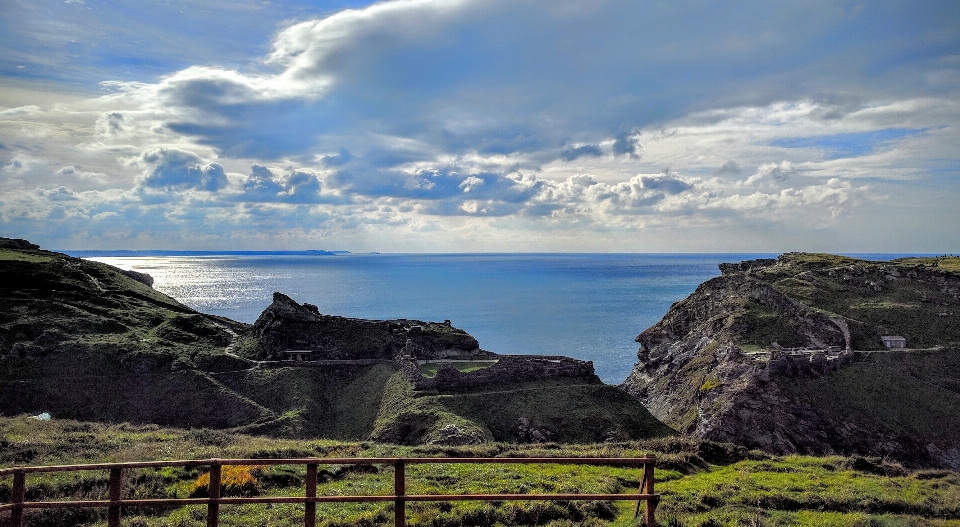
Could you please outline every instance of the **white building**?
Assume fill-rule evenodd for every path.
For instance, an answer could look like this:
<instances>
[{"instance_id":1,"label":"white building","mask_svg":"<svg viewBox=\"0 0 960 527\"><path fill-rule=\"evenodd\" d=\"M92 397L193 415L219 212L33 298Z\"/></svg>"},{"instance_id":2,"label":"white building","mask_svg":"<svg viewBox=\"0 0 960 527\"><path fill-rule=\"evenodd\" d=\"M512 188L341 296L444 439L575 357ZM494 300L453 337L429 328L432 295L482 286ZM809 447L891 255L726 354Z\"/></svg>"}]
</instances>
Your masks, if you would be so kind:
<instances>
[{"instance_id":1,"label":"white building","mask_svg":"<svg viewBox=\"0 0 960 527\"><path fill-rule=\"evenodd\" d=\"M881 336L881 339L884 346L890 349L899 349L906 348L906 339L901 336Z\"/></svg>"}]
</instances>

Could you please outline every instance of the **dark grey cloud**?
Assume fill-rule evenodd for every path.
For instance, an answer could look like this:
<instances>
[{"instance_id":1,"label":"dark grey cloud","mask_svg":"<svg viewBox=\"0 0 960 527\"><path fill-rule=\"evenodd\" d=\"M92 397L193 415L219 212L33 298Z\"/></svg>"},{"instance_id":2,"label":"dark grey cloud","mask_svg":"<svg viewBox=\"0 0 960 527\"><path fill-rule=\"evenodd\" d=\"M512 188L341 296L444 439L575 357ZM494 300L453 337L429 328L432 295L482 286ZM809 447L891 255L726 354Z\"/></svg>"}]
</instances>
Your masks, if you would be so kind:
<instances>
[{"instance_id":1,"label":"dark grey cloud","mask_svg":"<svg viewBox=\"0 0 960 527\"><path fill-rule=\"evenodd\" d=\"M569 162L581 157L598 157L602 155L602 152L599 145L593 145L589 144L576 147L567 147L562 149L560 155L563 160Z\"/></svg>"},{"instance_id":2,"label":"dark grey cloud","mask_svg":"<svg viewBox=\"0 0 960 527\"><path fill-rule=\"evenodd\" d=\"M720 174L741 174L742 170L738 163L732 160L725 163L714 172Z\"/></svg>"},{"instance_id":3,"label":"dark grey cloud","mask_svg":"<svg viewBox=\"0 0 960 527\"><path fill-rule=\"evenodd\" d=\"M174 190L172 189L194 189L210 191L217 191L227 185L227 179L222 166L216 163L203 164L199 156L191 152L175 148L157 148L143 152L139 161L150 166L139 177L139 184L145 188Z\"/></svg>"},{"instance_id":4,"label":"dark grey cloud","mask_svg":"<svg viewBox=\"0 0 960 527\"><path fill-rule=\"evenodd\" d=\"M385 197L454 203L485 201L501 204L497 210L503 210L507 204L521 204L533 198L543 187L545 181L520 175L507 175L491 172L462 172L454 168L397 172L377 171L366 171L362 173L347 171L338 172L330 181L347 192L375 198ZM429 210L450 210L448 205L437 205Z\"/></svg>"},{"instance_id":5,"label":"dark grey cloud","mask_svg":"<svg viewBox=\"0 0 960 527\"><path fill-rule=\"evenodd\" d=\"M131 129L135 124L132 118L125 115L121 112L114 111L104 113L97 121L96 125L100 132L109 135L113 135L120 134Z\"/></svg>"},{"instance_id":6,"label":"dark grey cloud","mask_svg":"<svg viewBox=\"0 0 960 527\"><path fill-rule=\"evenodd\" d=\"M242 185L243 193L235 198L238 201L258 203L275 203L308 204L331 203L343 202L343 199L336 196L323 196L322 191L323 186L316 174L303 170L288 169L279 175L268 168L260 165L252 165L250 175Z\"/></svg>"},{"instance_id":7,"label":"dark grey cloud","mask_svg":"<svg viewBox=\"0 0 960 527\"><path fill-rule=\"evenodd\" d=\"M324 167L339 167L350 161L353 157L349 151L342 147L340 147L337 154L329 155L323 155L319 160Z\"/></svg>"},{"instance_id":8,"label":"dark grey cloud","mask_svg":"<svg viewBox=\"0 0 960 527\"><path fill-rule=\"evenodd\" d=\"M635 138L636 132L632 131L621 131L615 136L615 140L612 148L614 155L619 156L627 155L633 157L639 157L640 147Z\"/></svg>"},{"instance_id":9,"label":"dark grey cloud","mask_svg":"<svg viewBox=\"0 0 960 527\"><path fill-rule=\"evenodd\" d=\"M692 185L668 174L654 176L641 176L640 180L643 188L654 190L661 190L666 193L672 195L678 194L692 188Z\"/></svg>"},{"instance_id":10,"label":"dark grey cloud","mask_svg":"<svg viewBox=\"0 0 960 527\"><path fill-rule=\"evenodd\" d=\"M78 196L73 190L63 186L50 190L38 189L37 194L51 201L78 201Z\"/></svg>"}]
</instances>

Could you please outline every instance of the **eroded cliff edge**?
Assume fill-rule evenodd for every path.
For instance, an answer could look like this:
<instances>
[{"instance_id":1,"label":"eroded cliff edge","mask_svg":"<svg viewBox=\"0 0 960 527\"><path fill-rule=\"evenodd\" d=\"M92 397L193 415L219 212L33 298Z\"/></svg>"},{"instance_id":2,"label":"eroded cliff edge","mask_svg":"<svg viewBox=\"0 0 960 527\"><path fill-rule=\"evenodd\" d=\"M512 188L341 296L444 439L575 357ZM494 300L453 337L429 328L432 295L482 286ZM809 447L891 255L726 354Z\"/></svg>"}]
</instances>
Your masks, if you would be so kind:
<instances>
[{"instance_id":1,"label":"eroded cliff edge","mask_svg":"<svg viewBox=\"0 0 960 527\"><path fill-rule=\"evenodd\" d=\"M853 454L886 456L914 465L960 466L960 326L957 322L960 288L956 258L916 259L876 262L829 255L789 253L776 258L720 265L722 275L703 283L689 297L673 305L661 321L638 335L638 363L620 387L638 399L658 418L679 431L700 438L731 442L776 453ZM881 336L905 336L910 351L889 351L883 347Z\"/></svg>"}]
</instances>

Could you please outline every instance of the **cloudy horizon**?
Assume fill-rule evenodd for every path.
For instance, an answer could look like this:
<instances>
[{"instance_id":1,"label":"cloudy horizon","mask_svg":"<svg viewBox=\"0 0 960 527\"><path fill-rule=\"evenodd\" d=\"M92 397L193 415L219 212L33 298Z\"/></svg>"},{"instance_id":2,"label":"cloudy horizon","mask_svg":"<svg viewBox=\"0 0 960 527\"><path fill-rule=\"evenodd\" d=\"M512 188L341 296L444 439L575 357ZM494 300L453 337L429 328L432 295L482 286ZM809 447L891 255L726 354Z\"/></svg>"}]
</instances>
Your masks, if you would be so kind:
<instances>
[{"instance_id":1,"label":"cloudy horizon","mask_svg":"<svg viewBox=\"0 0 960 527\"><path fill-rule=\"evenodd\" d=\"M96 0L5 1L0 23L0 234L60 249L300 250L307 249L396 252L748 252L821 251L850 253L957 252L960 242L960 4L954 1L671 2L479 0L148 2L131 5Z\"/></svg>"}]
</instances>

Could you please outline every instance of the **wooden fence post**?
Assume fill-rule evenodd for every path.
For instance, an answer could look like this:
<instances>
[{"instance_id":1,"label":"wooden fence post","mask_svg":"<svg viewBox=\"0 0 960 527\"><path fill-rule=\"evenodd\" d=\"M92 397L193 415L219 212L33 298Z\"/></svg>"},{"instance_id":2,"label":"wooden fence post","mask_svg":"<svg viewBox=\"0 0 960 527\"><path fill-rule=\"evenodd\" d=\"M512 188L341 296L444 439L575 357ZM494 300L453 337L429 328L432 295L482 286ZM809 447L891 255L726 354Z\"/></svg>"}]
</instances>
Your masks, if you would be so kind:
<instances>
[{"instance_id":1,"label":"wooden fence post","mask_svg":"<svg viewBox=\"0 0 960 527\"><path fill-rule=\"evenodd\" d=\"M208 498L207 527L218 527L219 523L219 513L221 486L221 464L215 462L210 465L210 479L208 489Z\"/></svg>"},{"instance_id":2,"label":"wooden fence post","mask_svg":"<svg viewBox=\"0 0 960 527\"><path fill-rule=\"evenodd\" d=\"M642 465L643 469L641 479L639 484L638 493L643 494L646 486L647 470L648 465L645 463ZM638 500L636 505L634 519L636 519L639 515L642 500Z\"/></svg>"},{"instance_id":3,"label":"wooden fence post","mask_svg":"<svg viewBox=\"0 0 960 527\"><path fill-rule=\"evenodd\" d=\"M108 527L120 527L121 513L121 486L122 476L121 468L110 468L109 486L108 495L110 503L108 510Z\"/></svg>"},{"instance_id":4,"label":"wooden fence post","mask_svg":"<svg viewBox=\"0 0 960 527\"><path fill-rule=\"evenodd\" d=\"M406 501L404 497L406 493L405 484L405 464L402 459L395 462L395 527L405 527L405 503Z\"/></svg>"},{"instance_id":5,"label":"wooden fence post","mask_svg":"<svg viewBox=\"0 0 960 527\"><path fill-rule=\"evenodd\" d=\"M316 497L317 485L317 477L318 465L314 463L307 464L306 481L306 489L305 494L307 498ZM305 505L305 512L304 527L315 527L316 523L316 503L308 502Z\"/></svg>"},{"instance_id":6,"label":"wooden fence post","mask_svg":"<svg viewBox=\"0 0 960 527\"><path fill-rule=\"evenodd\" d=\"M11 513L11 527L22 527L23 517L23 504L25 500L25 471L14 471L12 501L13 507Z\"/></svg>"},{"instance_id":7,"label":"wooden fence post","mask_svg":"<svg viewBox=\"0 0 960 527\"><path fill-rule=\"evenodd\" d=\"M654 461L645 465L645 493L652 496L646 500L645 511L645 522L647 527L656 527L655 512L657 504L657 499L651 495L654 494L655 470L655 466Z\"/></svg>"}]
</instances>

